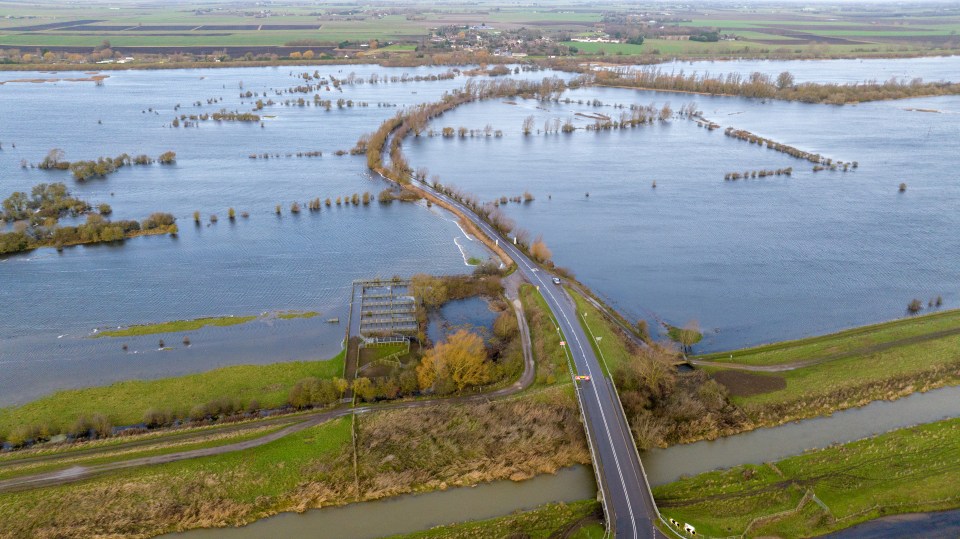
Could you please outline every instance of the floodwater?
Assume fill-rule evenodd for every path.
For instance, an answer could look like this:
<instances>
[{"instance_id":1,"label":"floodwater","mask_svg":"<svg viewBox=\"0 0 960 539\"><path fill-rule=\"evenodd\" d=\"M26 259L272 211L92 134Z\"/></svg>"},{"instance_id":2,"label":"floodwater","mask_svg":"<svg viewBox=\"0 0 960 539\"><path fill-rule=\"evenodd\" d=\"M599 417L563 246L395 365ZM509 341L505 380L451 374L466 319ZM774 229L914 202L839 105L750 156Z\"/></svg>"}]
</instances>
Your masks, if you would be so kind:
<instances>
[{"instance_id":1,"label":"floodwater","mask_svg":"<svg viewBox=\"0 0 960 539\"><path fill-rule=\"evenodd\" d=\"M480 330L489 335L497 314L491 310L489 304L483 297L474 297L447 302L429 316L427 331L427 336L431 342L437 343L445 340L448 335L462 329Z\"/></svg>"},{"instance_id":2,"label":"floodwater","mask_svg":"<svg viewBox=\"0 0 960 539\"><path fill-rule=\"evenodd\" d=\"M548 503L579 501L595 497L597 492L592 471L589 467L576 466L561 470L552 475L541 475L527 481L515 482L506 480L466 487L415 495L407 495L338 507L310 510L302 514L286 513L255 522L245 527L218 529L200 529L182 533L161 536L168 538L215 539L240 539L270 537L341 537L355 539L369 539L424 530L441 525L494 518L518 511L529 510Z\"/></svg>"},{"instance_id":3,"label":"floodwater","mask_svg":"<svg viewBox=\"0 0 960 539\"><path fill-rule=\"evenodd\" d=\"M533 236L542 235L558 265L573 269L578 278L630 318L680 325L696 319L706 335L697 352L715 351L813 335L905 316L908 301L942 296L945 308L960 306L960 187L956 171L960 161L960 96L879 102L843 107L589 87L566 94L574 103L556 103L487 101L463 106L434 120L430 126L480 128L489 123L505 132L503 137L460 138L418 137L406 145L411 165L427 167L445 183L455 185L485 201L530 191L537 199L529 204L510 203L500 208ZM629 130L521 135L523 118L533 115L537 130L560 119L582 128L594 121L576 114L604 114L618 119L621 111L610 104L662 106L667 101L676 109L693 101L706 118L837 160L858 161L860 167L849 172L813 171L811 163L725 136L722 129L710 132L685 119ZM793 175L725 183L726 172L793 167ZM907 192L898 193L899 183L907 183ZM605 106L588 105L596 98Z\"/></svg>"},{"instance_id":4,"label":"floodwater","mask_svg":"<svg viewBox=\"0 0 960 539\"><path fill-rule=\"evenodd\" d=\"M158 210L177 216L180 236L138 238L116 245L45 249L0 259L0 405L20 403L58 389L103 384L122 379L169 376L240 363L262 363L332 357L340 348L345 326L325 323L331 316L345 320L351 280L364 277L468 272L467 257L488 257L480 243L465 237L450 215L414 203L324 208L318 213L305 212L306 200L380 191L388 185L367 173L364 156L334 156L399 109L376 104L403 105L438 99L443 91L463 85L464 77L446 81L366 84L320 91L322 99L351 99L369 106L337 109L277 105L263 109L264 127L251 123L207 121L196 128L168 127L175 114L252 109L251 98L241 98L239 92L254 91L278 101L312 94L275 95L275 91L303 84L294 75L301 69L283 68L112 72L102 87L86 82L0 85L0 198L42 182L64 181L79 198L112 205L114 219L141 219ZM180 334L136 339L87 339L94 329L220 315L254 315L277 310L318 310L322 316L306 320L273 320L191 333L192 347L179 347ZM177 153L177 165L126 167L105 178L76 183L68 172L21 168L21 160L36 164L54 147L63 149L68 160L143 153L154 157L170 149ZM321 72L345 79L351 71L360 76L444 73L447 68L389 69L372 66L337 66ZM249 159L249 153L291 153L323 151L323 157ZM80 73L16 73L14 78L81 77ZM157 351L158 338L177 344L172 351ZM305 211L295 216L288 209L293 201L300 201ZM229 206L239 213L235 223L226 219ZM194 226L192 212L203 214L203 224ZM219 223L209 225L209 215L218 213ZM273 215L276 204L283 205L283 216ZM224 99L208 106L209 98Z\"/></svg>"}]
</instances>

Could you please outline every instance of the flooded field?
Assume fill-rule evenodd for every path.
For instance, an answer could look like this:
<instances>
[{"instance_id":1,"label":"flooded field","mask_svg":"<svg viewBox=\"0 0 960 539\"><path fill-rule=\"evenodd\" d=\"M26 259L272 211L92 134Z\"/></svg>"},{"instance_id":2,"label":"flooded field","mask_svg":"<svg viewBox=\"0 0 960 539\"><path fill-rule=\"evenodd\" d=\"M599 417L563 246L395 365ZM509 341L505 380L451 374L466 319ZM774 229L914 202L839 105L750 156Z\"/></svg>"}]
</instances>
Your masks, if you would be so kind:
<instances>
[{"instance_id":1,"label":"flooded field","mask_svg":"<svg viewBox=\"0 0 960 539\"><path fill-rule=\"evenodd\" d=\"M367 174L363 156L335 156L334 151L351 149L357 138L397 111L397 107L376 107L379 101L401 106L439 97L443 91L463 84L463 78L437 81L342 85L343 92L320 90L323 99L355 99L354 107L267 106L263 123L209 121L190 128L169 126L174 116L227 109L250 110L253 99L240 97L241 92L267 93L273 100L297 99L300 94L277 96L273 92L302 84L287 68L125 72L112 74L102 88L86 81L0 86L0 110L5 111L0 128L0 191L4 197L42 182L65 182L74 194L93 203L106 202L113 207L113 219L141 219L158 210L177 216L180 236L139 238L116 245L45 249L0 259L4 315L0 321L0 406L22 402L59 388L98 385L121 379L166 376L206 370L222 365L327 358L339 351L345 327L326 323L327 317L345 318L351 280L364 277L471 271L464 260L488 257L478 242L467 240L450 215L416 204L333 205L315 213L305 211L308 199L338 198L368 191L375 195L388 184ZM194 334L191 347L159 352L156 337L87 339L95 328L223 315L250 315L289 309L317 311L322 315L308 320L276 320L226 328L208 328ZM123 153L157 155L170 149L178 153L176 166L125 167L110 176L77 183L68 172L21 168L21 160L37 164L51 148L61 148L69 161ZM336 77L444 73L448 69L390 70L373 66L325 70ZM249 153L279 153L281 158L249 159ZM296 152L323 151L323 157L295 157ZM298 200L305 210L297 216L288 207ZM226 218L230 206L239 214L234 222ZM192 220L194 210L203 216L199 227ZM210 224L211 214L220 214L217 224ZM208 106L206 99L224 99Z\"/></svg>"},{"instance_id":2,"label":"flooded field","mask_svg":"<svg viewBox=\"0 0 960 539\"><path fill-rule=\"evenodd\" d=\"M446 74L449 68L389 69L371 65L316 69L325 77L404 76L406 81L354 84L290 93L283 90L305 84L296 74L316 67L114 72L102 84L67 81L0 85L0 196L48 182L64 181L79 198L112 205L114 219L142 219L156 210L174 213L180 234L128 240L122 244L40 250L0 259L0 406L21 403L57 389L198 372L224 365L329 358L340 349L345 327L326 320L346 317L352 279L469 272L468 259L490 256L445 213L421 204L335 205L292 214L291 203L379 192L388 185L368 173L364 156L336 155L404 106L431 101L466 82L465 76L418 82L410 77ZM960 147L960 97L921 98L841 107L588 87L562 95L570 102L492 101L466 105L434 120L430 126L503 131L501 137L411 137L404 148L411 162L487 201L531 192L530 203L506 203L502 211L551 247L555 260L632 319L681 324L695 318L707 332L697 351L718 350L804 336L903 316L909 300L942 296L945 309L960 305L960 180L955 173ZM582 499L596 494L590 470L576 469L518 484L508 482L380 502L277 517L235 530L197 531L188 535L247 537L356 525L347 535L369 537L469 519L487 518L553 501ZM911 424L939 419L956 399L955 387L722 440L652 452L643 458L654 484L714 468L769 460ZM716 73L791 70L799 81L847 82L895 77L956 80L957 57L906 61L676 63L663 68ZM707 119L836 159L859 162L855 171L813 171L810 163L705 129L682 117L631 130L587 131L598 117L616 117L631 105L695 104ZM247 324L191 332L191 345L158 350L158 336L92 339L95 329L218 315L265 315ZM68 172L31 169L54 147L70 160L176 151L176 166L126 167L106 178L76 182ZM257 99L273 99L258 122L198 122L196 126L171 126L174 116L251 109ZM449 325L489 326L493 316L479 298L444 306ZM791 175L724 182L729 172L792 168ZM350 99L354 106L300 106L295 100L315 94L326 100ZM282 310L317 311L319 317L285 320L269 315ZM565 122L577 128L571 133L542 133ZM534 116L534 133L524 137L520 125ZM447 329L434 321L430 337L435 341ZM249 215L227 220L228 207ZM538 79L551 73L535 72L514 76ZM17 74L11 78L45 78L46 74Z\"/></svg>"},{"instance_id":3,"label":"flooded field","mask_svg":"<svg viewBox=\"0 0 960 539\"><path fill-rule=\"evenodd\" d=\"M959 227L960 181L953 172L960 154L960 96L869 103L843 107L599 88L567 92L573 103L483 102L464 106L433 121L434 130L448 126L478 128L489 122L506 134L501 138L416 138L406 149L413 166L426 166L449 182L488 201L529 191L536 199L530 203L509 203L500 209L535 236L542 234L558 265L566 267L630 318L681 324L696 318L706 334L697 351L713 351L811 335L904 316L910 299L942 296L947 308L960 303L960 240L953 231ZM667 101L677 110L691 101L710 120L837 160L859 162L856 170L814 172L811 163L701 127L684 118L626 130L584 131L598 114L619 118L621 111L610 104L662 106ZM724 182L728 172L789 168L793 175ZM567 121L579 128L575 132L522 135L521 124L532 115L536 131ZM898 184L907 183L907 192L898 193Z\"/></svg>"}]
</instances>

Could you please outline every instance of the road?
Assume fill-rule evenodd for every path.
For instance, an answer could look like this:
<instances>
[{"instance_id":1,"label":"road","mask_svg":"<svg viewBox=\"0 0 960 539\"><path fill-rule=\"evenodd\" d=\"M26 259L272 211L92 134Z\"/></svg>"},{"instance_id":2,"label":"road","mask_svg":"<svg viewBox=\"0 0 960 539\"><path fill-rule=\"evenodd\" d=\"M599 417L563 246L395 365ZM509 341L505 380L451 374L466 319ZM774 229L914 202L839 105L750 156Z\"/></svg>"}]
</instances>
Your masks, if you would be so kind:
<instances>
[{"instance_id":1,"label":"road","mask_svg":"<svg viewBox=\"0 0 960 539\"><path fill-rule=\"evenodd\" d=\"M516 263L519 271L528 281L538 287L554 316L564 337L577 374L589 376L591 381L578 382L578 392L599 483L604 494L607 517L617 538L666 538L653 524L659 517L647 479L621 405L611 383L604 374L590 341L581 327L573 300L562 287L552 283L553 276L538 266L526 255L467 207L446 195L421 184L417 186L456 208L490 238L496 239L499 244Z\"/></svg>"}]
</instances>

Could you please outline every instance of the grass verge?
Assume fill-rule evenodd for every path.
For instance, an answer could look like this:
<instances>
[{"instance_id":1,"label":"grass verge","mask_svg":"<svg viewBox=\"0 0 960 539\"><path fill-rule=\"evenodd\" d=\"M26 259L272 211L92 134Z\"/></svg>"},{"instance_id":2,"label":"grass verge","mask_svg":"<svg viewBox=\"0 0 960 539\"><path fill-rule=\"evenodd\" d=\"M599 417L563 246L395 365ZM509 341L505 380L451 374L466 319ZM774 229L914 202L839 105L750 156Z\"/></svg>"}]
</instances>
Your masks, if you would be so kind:
<instances>
[{"instance_id":1,"label":"grass verge","mask_svg":"<svg viewBox=\"0 0 960 539\"><path fill-rule=\"evenodd\" d=\"M520 286L519 293L530 330L532 352L537 364L536 385L549 385L569 381L567 362L565 353L560 345L561 337L557 329L558 325L540 292L532 285L524 284Z\"/></svg>"},{"instance_id":2,"label":"grass verge","mask_svg":"<svg viewBox=\"0 0 960 539\"><path fill-rule=\"evenodd\" d=\"M116 462L130 459L163 455L177 452L208 448L246 441L264 436L285 427L285 425L277 426L253 426L241 431L210 431L194 438L184 440L159 438L151 444L132 447L120 446L94 454L78 454L72 457L68 454L54 461L35 461L22 463L12 462L0 468L0 480L64 469L74 466L91 466Z\"/></svg>"},{"instance_id":3,"label":"grass verge","mask_svg":"<svg viewBox=\"0 0 960 539\"><path fill-rule=\"evenodd\" d=\"M592 339L594 347L603 359L604 373L608 376L619 367L633 360L634 356L622 335L620 328L611 322L597 309L574 290L567 288L568 292L574 300L577 307L577 312L580 323L587 335Z\"/></svg>"},{"instance_id":4,"label":"grass verge","mask_svg":"<svg viewBox=\"0 0 960 539\"><path fill-rule=\"evenodd\" d=\"M752 365L776 365L820 358L863 355L880 347L894 345L905 340L919 340L935 338L952 330L960 330L960 310L951 310L850 329L831 334L771 344L729 352L721 352L696 356L696 359L730 362Z\"/></svg>"},{"instance_id":5,"label":"grass verge","mask_svg":"<svg viewBox=\"0 0 960 539\"><path fill-rule=\"evenodd\" d=\"M725 471L711 472L655 488L654 494L663 515L694 524L701 535L726 536L743 533L747 536L805 537L827 533L884 515L949 509L960 506L960 498L956 486L960 481L960 418L895 431L868 439L815 451L771 464L741 466Z\"/></svg>"}]
</instances>

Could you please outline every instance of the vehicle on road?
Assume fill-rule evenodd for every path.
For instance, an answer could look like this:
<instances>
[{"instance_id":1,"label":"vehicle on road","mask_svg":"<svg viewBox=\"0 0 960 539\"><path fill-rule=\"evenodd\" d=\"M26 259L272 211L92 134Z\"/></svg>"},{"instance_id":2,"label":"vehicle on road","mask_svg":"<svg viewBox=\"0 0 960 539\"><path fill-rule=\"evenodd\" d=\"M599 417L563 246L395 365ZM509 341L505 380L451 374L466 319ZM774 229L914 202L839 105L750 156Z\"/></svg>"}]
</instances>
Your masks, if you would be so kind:
<instances>
[{"instance_id":1,"label":"vehicle on road","mask_svg":"<svg viewBox=\"0 0 960 539\"><path fill-rule=\"evenodd\" d=\"M555 285L559 285L561 284L561 280L557 277L553 277L552 280Z\"/></svg>"},{"instance_id":2,"label":"vehicle on road","mask_svg":"<svg viewBox=\"0 0 960 539\"><path fill-rule=\"evenodd\" d=\"M578 381L590 381L590 376L588 375L578 375L574 378Z\"/></svg>"}]
</instances>

